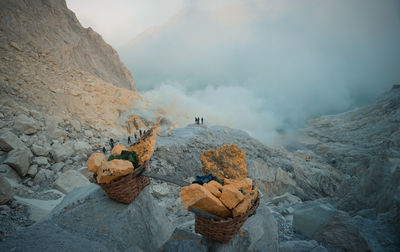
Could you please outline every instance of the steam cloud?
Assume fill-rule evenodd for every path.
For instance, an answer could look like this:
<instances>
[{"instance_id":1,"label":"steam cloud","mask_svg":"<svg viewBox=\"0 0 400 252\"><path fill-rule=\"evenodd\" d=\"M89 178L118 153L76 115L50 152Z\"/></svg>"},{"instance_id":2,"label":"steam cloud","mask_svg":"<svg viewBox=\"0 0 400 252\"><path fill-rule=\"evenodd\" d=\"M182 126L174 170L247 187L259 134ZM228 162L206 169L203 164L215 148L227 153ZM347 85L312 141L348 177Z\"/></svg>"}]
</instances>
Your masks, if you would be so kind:
<instances>
[{"instance_id":1,"label":"steam cloud","mask_svg":"<svg viewBox=\"0 0 400 252\"><path fill-rule=\"evenodd\" d=\"M207 122L243 129L268 143L276 141L276 130L301 127L310 118L323 114L336 113L364 104L400 81L400 1L394 0L379 1L371 0L329 0L325 1L307 0L300 1L273 0L269 1L230 1L213 8L208 1L189 5L164 25L146 32L124 46L118 49L122 59L132 71L139 90L152 101L153 109L160 107L168 110L175 121L182 125L192 122L195 116L204 116Z\"/></svg>"}]
</instances>

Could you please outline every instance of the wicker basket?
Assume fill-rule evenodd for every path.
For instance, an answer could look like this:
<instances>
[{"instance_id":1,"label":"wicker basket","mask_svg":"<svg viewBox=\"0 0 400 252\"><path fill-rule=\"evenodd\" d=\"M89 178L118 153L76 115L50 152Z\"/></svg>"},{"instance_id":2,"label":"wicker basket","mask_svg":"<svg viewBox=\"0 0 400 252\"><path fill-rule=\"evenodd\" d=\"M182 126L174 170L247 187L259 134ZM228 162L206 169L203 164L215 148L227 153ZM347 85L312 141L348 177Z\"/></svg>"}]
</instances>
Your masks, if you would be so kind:
<instances>
[{"instance_id":1,"label":"wicker basket","mask_svg":"<svg viewBox=\"0 0 400 252\"><path fill-rule=\"evenodd\" d=\"M147 161L139 167L135 169L133 173L129 174L109 183L109 184L104 183L100 183L100 184L96 182L107 194L109 198L115 201L127 204L131 203L139 194L146 186L150 184L150 178L143 176L138 175L144 170L148 170L149 165ZM95 181L97 181L95 175L94 176Z\"/></svg>"},{"instance_id":2,"label":"wicker basket","mask_svg":"<svg viewBox=\"0 0 400 252\"><path fill-rule=\"evenodd\" d=\"M257 198L252 207L244 214L236 217L218 221L213 219L206 218L202 216L195 214L195 232L199 233L208 238L212 240L218 241L224 243L229 242L236 234L248 218L254 214L259 204L259 198Z\"/></svg>"}]
</instances>

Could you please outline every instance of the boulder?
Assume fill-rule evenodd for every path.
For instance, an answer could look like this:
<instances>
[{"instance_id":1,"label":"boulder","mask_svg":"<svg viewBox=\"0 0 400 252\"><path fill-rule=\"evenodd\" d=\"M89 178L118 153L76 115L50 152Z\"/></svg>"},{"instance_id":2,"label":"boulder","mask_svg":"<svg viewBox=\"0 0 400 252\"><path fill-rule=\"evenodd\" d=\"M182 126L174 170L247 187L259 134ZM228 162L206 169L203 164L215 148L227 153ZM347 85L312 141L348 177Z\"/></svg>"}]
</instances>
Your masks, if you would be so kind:
<instances>
[{"instance_id":1,"label":"boulder","mask_svg":"<svg viewBox=\"0 0 400 252\"><path fill-rule=\"evenodd\" d=\"M25 176L27 174L33 154L32 155L31 151L27 148L23 149L14 149L8 153L7 159L3 162L9 165L10 166L15 170L16 170L21 177Z\"/></svg>"},{"instance_id":2,"label":"boulder","mask_svg":"<svg viewBox=\"0 0 400 252\"><path fill-rule=\"evenodd\" d=\"M49 164L48 161L49 160L45 157L35 157L32 162L40 166L45 166Z\"/></svg>"},{"instance_id":3,"label":"boulder","mask_svg":"<svg viewBox=\"0 0 400 252\"><path fill-rule=\"evenodd\" d=\"M292 240L288 241L282 241L279 245L279 252L328 252L328 250L324 247L318 244L318 242L314 240L309 241L303 240Z\"/></svg>"},{"instance_id":4,"label":"boulder","mask_svg":"<svg viewBox=\"0 0 400 252\"><path fill-rule=\"evenodd\" d=\"M230 210L216 197L207 190L202 186L198 184L192 184L189 186L181 187L181 191L179 195L184 205L184 209L188 209L189 206L193 206L200 210L219 216L224 218L230 216L231 214Z\"/></svg>"},{"instance_id":5,"label":"boulder","mask_svg":"<svg viewBox=\"0 0 400 252\"><path fill-rule=\"evenodd\" d=\"M2 131L1 135L0 136L0 150L2 150L8 152L14 149L25 149L26 147L24 143L13 133L9 131Z\"/></svg>"},{"instance_id":6,"label":"boulder","mask_svg":"<svg viewBox=\"0 0 400 252\"><path fill-rule=\"evenodd\" d=\"M55 172L56 173L60 171L64 168L65 164L64 162L58 162L51 166L51 170Z\"/></svg>"},{"instance_id":7,"label":"boulder","mask_svg":"<svg viewBox=\"0 0 400 252\"><path fill-rule=\"evenodd\" d=\"M35 165L31 165L28 170L27 174L32 177L35 177L36 173L37 175L38 169L38 165L34 164Z\"/></svg>"},{"instance_id":8,"label":"boulder","mask_svg":"<svg viewBox=\"0 0 400 252\"><path fill-rule=\"evenodd\" d=\"M301 202L301 199L287 192L282 195L271 198L266 201L270 204L271 204L279 206L288 206L297 203Z\"/></svg>"},{"instance_id":9,"label":"boulder","mask_svg":"<svg viewBox=\"0 0 400 252\"><path fill-rule=\"evenodd\" d=\"M9 201L13 198L13 189L6 179L4 177L0 177L0 205L6 204Z\"/></svg>"},{"instance_id":10,"label":"boulder","mask_svg":"<svg viewBox=\"0 0 400 252\"><path fill-rule=\"evenodd\" d=\"M223 187L221 196L220 197L221 202L227 207L230 209L233 209L246 197L236 188L228 185Z\"/></svg>"},{"instance_id":11,"label":"boulder","mask_svg":"<svg viewBox=\"0 0 400 252\"><path fill-rule=\"evenodd\" d=\"M94 173L89 171L87 167L83 167L77 170L91 182L93 182L93 175Z\"/></svg>"},{"instance_id":12,"label":"boulder","mask_svg":"<svg viewBox=\"0 0 400 252\"><path fill-rule=\"evenodd\" d=\"M293 220L293 226L295 230L308 238L321 242L325 245L341 249L345 251L368 251L369 249L365 240L361 235L356 225L350 216L345 212L337 210L329 204L325 204L318 201L305 202L307 203L297 205L294 207Z\"/></svg>"},{"instance_id":13,"label":"boulder","mask_svg":"<svg viewBox=\"0 0 400 252\"><path fill-rule=\"evenodd\" d=\"M197 234L192 233L182 229L176 228L168 241L162 246L161 251L164 252L184 252L188 251L195 252L206 252L209 250L208 249L204 241L202 243L202 236Z\"/></svg>"},{"instance_id":14,"label":"boulder","mask_svg":"<svg viewBox=\"0 0 400 252\"><path fill-rule=\"evenodd\" d=\"M86 155L92 152L92 148L89 143L82 141L78 141L73 144L73 150L74 150L76 154L82 154Z\"/></svg>"},{"instance_id":15,"label":"boulder","mask_svg":"<svg viewBox=\"0 0 400 252\"><path fill-rule=\"evenodd\" d=\"M52 145L51 153L53 157L56 162L60 162L64 161L68 159L75 154L72 146L72 143L68 143L64 144L57 143Z\"/></svg>"},{"instance_id":16,"label":"boulder","mask_svg":"<svg viewBox=\"0 0 400 252\"><path fill-rule=\"evenodd\" d=\"M46 156L48 155L50 151L50 147L46 147L35 144L32 144L31 149L32 152L37 156Z\"/></svg>"},{"instance_id":17,"label":"boulder","mask_svg":"<svg viewBox=\"0 0 400 252\"><path fill-rule=\"evenodd\" d=\"M207 150L201 154L202 169L204 174L211 174L215 175L218 179L222 181L226 178L233 179L243 179L247 177L246 157L245 153L234 144L229 144L222 146L216 150Z\"/></svg>"},{"instance_id":18,"label":"boulder","mask_svg":"<svg viewBox=\"0 0 400 252\"><path fill-rule=\"evenodd\" d=\"M40 169L38 173L35 176L34 181L35 183L40 185L46 183L46 182L50 183L52 179L54 174L53 171L45 169Z\"/></svg>"},{"instance_id":19,"label":"boulder","mask_svg":"<svg viewBox=\"0 0 400 252\"><path fill-rule=\"evenodd\" d=\"M14 121L14 127L25 134L30 135L36 133L38 126L36 120L27 116L23 114L21 114L17 116Z\"/></svg>"},{"instance_id":20,"label":"boulder","mask_svg":"<svg viewBox=\"0 0 400 252\"><path fill-rule=\"evenodd\" d=\"M174 230L166 215L165 209L157 204L149 191L149 187L145 188L131 204L127 205L110 200L99 186L92 184L85 187L78 188L69 193L59 205L55 207L49 215L36 224L26 228L22 228L0 243L0 251L7 251L13 250L18 251L141 251L157 251L169 238Z\"/></svg>"},{"instance_id":21,"label":"boulder","mask_svg":"<svg viewBox=\"0 0 400 252\"><path fill-rule=\"evenodd\" d=\"M138 141L131 146L129 147L129 151L135 151L137 154L139 158L139 165L143 164L146 161L150 159L154 152L156 144L157 133L158 131L158 126L154 126L147 130L146 129L146 133L141 136Z\"/></svg>"},{"instance_id":22,"label":"boulder","mask_svg":"<svg viewBox=\"0 0 400 252\"><path fill-rule=\"evenodd\" d=\"M66 194L67 194L77 187L85 186L89 184L90 184L89 180L79 172L74 170L69 170L64 173L54 182L53 187L58 190Z\"/></svg>"},{"instance_id":23,"label":"boulder","mask_svg":"<svg viewBox=\"0 0 400 252\"><path fill-rule=\"evenodd\" d=\"M122 151L126 150L124 151L128 150L124 145L120 144L119 144L115 146L114 147L111 152L111 155L120 155Z\"/></svg>"},{"instance_id":24,"label":"boulder","mask_svg":"<svg viewBox=\"0 0 400 252\"><path fill-rule=\"evenodd\" d=\"M159 198L166 197L170 195L170 191L168 186L167 183L163 183L161 184L157 184L152 186L152 194L155 198Z\"/></svg>"},{"instance_id":25,"label":"boulder","mask_svg":"<svg viewBox=\"0 0 400 252\"><path fill-rule=\"evenodd\" d=\"M113 180L118 179L118 178L126 175L132 173L134 169L133 165L130 161L126 160L125 160L113 159L115 160L107 161L103 162L99 169L97 171L97 182L100 183L109 183Z\"/></svg>"},{"instance_id":26,"label":"boulder","mask_svg":"<svg viewBox=\"0 0 400 252\"><path fill-rule=\"evenodd\" d=\"M21 182L21 178L20 176L13 168L6 164L1 164L0 167L0 176L5 177L9 179L11 179L18 183Z\"/></svg>"},{"instance_id":27,"label":"boulder","mask_svg":"<svg viewBox=\"0 0 400 252\"><path fill-rule=\"evenodd\" d=\"M88 171L95 173L97 173L97 172L99 168L103 162L107 161L107 157L102 153L94 153L88 158L87 163Z\"/></svg>"}]
</instances>

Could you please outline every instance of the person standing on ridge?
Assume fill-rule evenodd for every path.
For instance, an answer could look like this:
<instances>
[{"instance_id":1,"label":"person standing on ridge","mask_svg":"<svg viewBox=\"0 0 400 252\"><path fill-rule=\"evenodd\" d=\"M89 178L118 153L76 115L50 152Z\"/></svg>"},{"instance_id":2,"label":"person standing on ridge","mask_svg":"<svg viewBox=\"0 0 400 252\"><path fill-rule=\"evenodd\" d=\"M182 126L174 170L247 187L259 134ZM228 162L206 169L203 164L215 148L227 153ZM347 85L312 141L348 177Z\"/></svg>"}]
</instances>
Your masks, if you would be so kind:
<instances>
[{"instance_id":1,"label":"person standing on ridge","mask_svg":"<svg viewBox=\"0 0 400 252\"><path fill-rule=\"evenodd\" d=\"M114 140L111 138L109 142L109 143L111 147L112 150L114 146Z\"/></svg>"},{"instance_id":2,"label":"person standing on ridge","mask_svg":"<svg viewBox=\"0 0 400 252\"><path fill-rule=\"evenodd\" d=\"M135 141L137 141L137 135L138 134L134 133Z\"/></svg>"},{"instance_id":3,"label":"person standing on ridge","mask_svg":"<svg viewBox=\"0 0 400 252\"><path fill-rule=\"evenodd\" d=\"M203 116L201 119L201 124L203 124Z\"/></svg>"},{"instance_id":4,"label":"person standing on ridge","mask_svg":"<svg viewBox=\"0 0 400 252\"><path fill-rule=\"evenodd\" d=\"M105 155L106 153L106 148L103 146L102 150Z\"/></svg>"},{"instance_id":5,"label":"person standing on ridge","mask_svg":"<svg viewBox=\"0 0 400 252\"><path fill-rule=\"evenodd\" d=\"M128 144L132 143L131 142L131 139L129 135L128 137Z\"/></svg>"},{"instance_id":6,"label":"person standing on ridge","mask_svg":"<svg viewBox=\"0 0 400 252\"><path fill-rule=\"evenodd\" d=\"M140 138L142 134L142 130L140 128L139 132L139 136Z\"/></svg>"}]
</instances>

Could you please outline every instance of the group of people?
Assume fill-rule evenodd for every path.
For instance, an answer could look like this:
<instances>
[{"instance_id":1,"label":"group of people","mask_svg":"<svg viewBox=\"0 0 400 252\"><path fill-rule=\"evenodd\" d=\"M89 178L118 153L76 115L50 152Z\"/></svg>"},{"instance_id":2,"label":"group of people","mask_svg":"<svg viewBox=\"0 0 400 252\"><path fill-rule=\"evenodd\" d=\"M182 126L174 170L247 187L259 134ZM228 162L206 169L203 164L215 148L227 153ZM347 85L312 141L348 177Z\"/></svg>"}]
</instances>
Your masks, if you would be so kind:
<instances>
[{"instance_id":1,"label":"group of people","mask_svg":"<svg viewBox=\"0 0 400 252\"><path fill-rule=\"evenodd\" d=\"M203 123L203 119L201 116L201 120L200 117L195 117L195 122L196 124L200 124L200 120L202 125Z\"/></svg>"},{"instance_id":2,"label":"group of people","mask_svg":"<svg viewBox=\"0 0 400 252\"><path fill-rule=\"evenodd\" d=\"M139 136L135 133L137 132L134 133L135 143L138 139L138 136L139 138L146 133L146 130L139 129ZM114 148L114 143L115 145L114 139L110 138L109 143L111 150ZM127 144L131 144L132 142L131 136L128 136L127 142L129 143ZM107 150L105 146L102 147L102 151L105 155L107 151Z\"/></svg>"}]
</instances>

